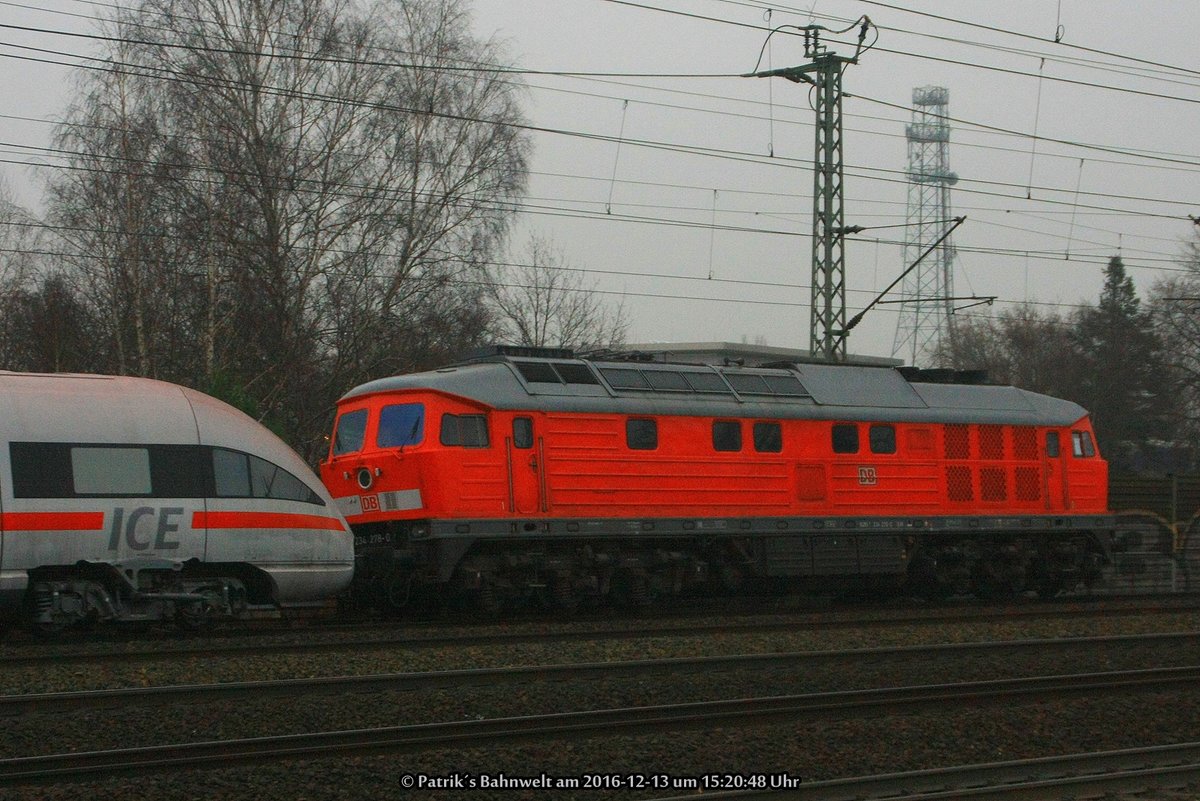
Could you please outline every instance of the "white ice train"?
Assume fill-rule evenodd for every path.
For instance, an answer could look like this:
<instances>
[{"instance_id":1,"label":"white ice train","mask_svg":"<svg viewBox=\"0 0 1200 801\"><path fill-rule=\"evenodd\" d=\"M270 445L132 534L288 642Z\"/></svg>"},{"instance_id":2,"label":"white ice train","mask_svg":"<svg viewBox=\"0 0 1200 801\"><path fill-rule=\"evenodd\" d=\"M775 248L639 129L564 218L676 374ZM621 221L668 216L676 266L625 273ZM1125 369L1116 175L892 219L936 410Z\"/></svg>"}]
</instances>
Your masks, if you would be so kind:
<instances>
[{"instance_id":1,"label":"white ice train","mask_svg":"<svg viewBox=\"0 0 1200 801\"><path fill-rule=\"evenodd\" d=\"M273 434L241 412L200 392L155 380L93 375L53 375L0 372L0 615L9 622L22 617L42 630L95 622L175 619L187 627L215 617L238 616L250 608L283 607L332 598L348 586L354 569L353 536L322 484L299 456Z\"/></svg>"}]
</instances>

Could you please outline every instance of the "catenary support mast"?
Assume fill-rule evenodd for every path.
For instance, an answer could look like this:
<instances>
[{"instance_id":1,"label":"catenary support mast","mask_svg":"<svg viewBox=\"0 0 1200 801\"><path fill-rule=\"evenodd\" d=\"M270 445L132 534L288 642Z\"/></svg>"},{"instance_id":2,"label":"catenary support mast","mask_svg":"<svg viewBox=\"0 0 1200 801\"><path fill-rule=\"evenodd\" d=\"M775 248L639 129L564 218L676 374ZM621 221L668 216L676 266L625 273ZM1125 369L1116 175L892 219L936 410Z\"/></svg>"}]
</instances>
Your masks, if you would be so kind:
<instances>
[{"instance_id":1,"label":"catenary support mast","mask_svg":"<svg viewBox=\"0 0 1200 801\"><path fill-rule=\"evenodd\" d=\"M844 361L846 354L845 252L844 173L842 148L843 138L842 111L842 75L846 65L857 63L870 21L864 17L859 35L858 46L853 57L839 56L820 44L821 25L802 27L805 39L805 54L812 62L800 66L751 73L750 77L782 77L797 83L807 83L813 87L816 128L814 161L811 305L809 350L831 361Z\"/></svg>"}]
</instances>

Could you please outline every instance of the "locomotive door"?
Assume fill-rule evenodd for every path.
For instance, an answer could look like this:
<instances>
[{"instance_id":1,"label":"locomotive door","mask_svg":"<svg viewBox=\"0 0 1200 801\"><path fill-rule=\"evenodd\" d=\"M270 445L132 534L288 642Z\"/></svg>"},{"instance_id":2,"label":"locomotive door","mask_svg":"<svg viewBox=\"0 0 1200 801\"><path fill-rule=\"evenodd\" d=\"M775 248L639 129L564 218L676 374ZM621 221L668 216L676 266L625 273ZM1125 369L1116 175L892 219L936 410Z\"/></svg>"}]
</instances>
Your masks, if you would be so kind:
<instances>
[{"instance_id":1,"label":"locomotive door","mask_svg":"<svg viewBox=\"0 0 1200 801\"><path fill-rule=\"evenodd\" d=\"M1047 510L1052 511L1056 509L1069 510L1070 506L1067 490L1066 472L1063 463L1062 450L1058 431L1046 431L1045 436L1045 477L1046 483L1044 495Z\"/></svg>"},{"instance_id":2,"label":"locomotive door","mask_svg":"<svg viewBox=\"0 0 1200 801\"><path fill-rule=\"evenodd\" d=\"M532 514L541 510L542 504L541 492L543 467L540 449L534 449L536 439L533 418L518 416L513 419L512 435L508 440L508 458L510 493L513 512L520 514Z\"/></svg>"}]
</instances>

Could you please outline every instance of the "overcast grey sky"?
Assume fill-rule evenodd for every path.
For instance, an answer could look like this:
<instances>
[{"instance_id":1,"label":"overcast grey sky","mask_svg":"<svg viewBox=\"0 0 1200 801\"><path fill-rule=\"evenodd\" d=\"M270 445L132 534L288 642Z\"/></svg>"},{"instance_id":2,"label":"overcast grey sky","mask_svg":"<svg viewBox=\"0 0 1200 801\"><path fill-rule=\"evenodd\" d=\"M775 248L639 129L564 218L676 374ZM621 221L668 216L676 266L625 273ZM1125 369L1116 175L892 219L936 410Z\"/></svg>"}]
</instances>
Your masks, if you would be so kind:
<instances>
[{"instance_id":1,"label":"overcast grey sky","mask_svg":"<svg viewBox=\"0 0 1200 801\"><path fill-rule=\"evenodd\" d=\"M624 139L621 143L550 133L535 133L528 210L518 223L517 244L531 231L548 238L614 303L624 299L633 341L763 340L772 345L804 348L808 345L813 128L807 89L780 79L601 77L599 73L739 74L753 69L768 27L814 23L838 30L867 13L879 30L876 45L845 72L846 223L888 227L905 222L907 148L904 136L914 86L943 85L950 91L951 167L961 178L952 195L953 212L969 218L957 231L956 293L999 296L990 314L1026 298L1060 310L1098 296L1106 259L1120 251L1142 295L1176 263L1183 241L1198 232L1186 215L1200 215L1200 4L1192 0L1062 0L853 2L837 0L771 3L746 0L475 0L475 33L502 42L515 65L532 70L592 73L584 77L524 76L527 115L536 127ZM37 208L42 171L21 164L47 160L52 120L61 115L68 96L69 68L15 59L14 43L84 54L86 43L2 29L7 89L0 97L1 172L22 203ZM903 228L886 228L861 234L847 249L848 314L861 308L902 270ZM26 4L4 3L0 21L88 33L104 6L79 0L33 0ZM852 352L887 355L891 349L898 306L873 310L850 338ZM763 64L778 67L805 63L801 39L781 34L772 39ZM839 53L853 52L846 35L828 42Z\"/></svg>"}]
</instances>

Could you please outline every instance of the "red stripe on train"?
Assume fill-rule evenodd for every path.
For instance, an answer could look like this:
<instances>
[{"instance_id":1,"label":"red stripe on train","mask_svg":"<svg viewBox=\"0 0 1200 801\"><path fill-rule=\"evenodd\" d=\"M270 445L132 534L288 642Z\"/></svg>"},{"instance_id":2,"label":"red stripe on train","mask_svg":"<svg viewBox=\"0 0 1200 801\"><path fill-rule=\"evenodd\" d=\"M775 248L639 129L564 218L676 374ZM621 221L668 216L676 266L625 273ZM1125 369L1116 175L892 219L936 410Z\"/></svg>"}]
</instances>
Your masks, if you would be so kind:
<instances>
[{"instance_id":1,"label":"red stripe on train","mask_svg":"<svg viewBox=\"0 0 1200 801\"><path fill-rule=\"evenodd\" d=\"M310 529L340 531L346 530L341 521L323 516L285 513L251 512L194 512L192 518L192 529L224 529L247 528L253 529L274 528Z\"/></svg>"},{"instance_id":2,"label":"red stripe on train","mask_svg":"<svg viewBox=\"0 0 1200 801\"><path fill-rule=\"evenodd\" d=\"M0 527L6 531L95 531L104 529L104 512L11 512L0 514Z\"/></svg>"}]
</instances>

